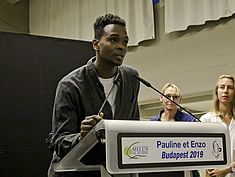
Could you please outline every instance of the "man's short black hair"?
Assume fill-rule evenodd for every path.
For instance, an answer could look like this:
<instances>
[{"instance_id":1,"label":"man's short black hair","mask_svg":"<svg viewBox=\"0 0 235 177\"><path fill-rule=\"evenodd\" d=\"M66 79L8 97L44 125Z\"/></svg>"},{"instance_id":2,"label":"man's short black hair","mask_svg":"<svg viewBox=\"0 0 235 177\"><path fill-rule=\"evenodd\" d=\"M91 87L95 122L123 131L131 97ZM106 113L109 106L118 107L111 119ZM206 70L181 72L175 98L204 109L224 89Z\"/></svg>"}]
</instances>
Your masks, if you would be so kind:
<instances>
[{"instance_id":1,"label":"man's short black hair","mask_svg":"<svg viewBox=\"0 0 235 177\"><path fill-rule=\"evenodd\" d=\"M111 14L106 14L106 15L98 17L96 20L96 21L93 26L94 28L94 34L95 39L99 40L102 36L104 31L103 30L104 27L110 24L119 24L124 26L125 27L126 27L126 23L125 20L121 19L119 16Z\"/></svg>"}]
</instances>

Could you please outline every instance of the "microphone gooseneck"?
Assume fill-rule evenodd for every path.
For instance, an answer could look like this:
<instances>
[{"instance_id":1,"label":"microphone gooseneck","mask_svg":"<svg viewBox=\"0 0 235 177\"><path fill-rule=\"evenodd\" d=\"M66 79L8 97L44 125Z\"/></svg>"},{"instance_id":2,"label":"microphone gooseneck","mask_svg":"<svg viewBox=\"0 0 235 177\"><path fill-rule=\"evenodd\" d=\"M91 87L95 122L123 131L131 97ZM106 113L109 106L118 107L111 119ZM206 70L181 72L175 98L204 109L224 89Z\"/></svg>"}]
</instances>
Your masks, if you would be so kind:
<instances>
[{"instance_id":1,"label":"microphone gooseneck","mask_svg":"<svg viewBox=\"0 0 235 177\"><path fill-rule=\"evenodd\" d=\"M134 77L146 86L151 88L158 93L169 100L176 105L186 112L192 116L197 120L200 122L202 121L194 115L183 107L181 106L173 100L168 97L161 92L155 88L147 81L137 75L133 75Z\"/></svg>"}]
</instances>

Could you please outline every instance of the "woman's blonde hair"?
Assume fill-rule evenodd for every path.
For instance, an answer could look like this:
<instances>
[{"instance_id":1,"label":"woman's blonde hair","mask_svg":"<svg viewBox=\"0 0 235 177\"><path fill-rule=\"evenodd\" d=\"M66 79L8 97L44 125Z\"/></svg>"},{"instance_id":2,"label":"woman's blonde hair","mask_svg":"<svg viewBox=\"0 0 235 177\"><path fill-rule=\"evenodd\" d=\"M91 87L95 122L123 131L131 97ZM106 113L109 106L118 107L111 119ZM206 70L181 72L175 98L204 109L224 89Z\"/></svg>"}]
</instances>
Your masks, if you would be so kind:
<instances>
[{"instance_id":1,"label":"woman's blonde hair","mask_svg":"<svg viewBox=\"0 0 235 177\"><path fill-rule=\"evenodd\" d=\"M179 97L180 95L180 90L175 84L167 83L167 85L166 83L162 89L162 93L165 94L165 90L170 87L174 88L176 91L176 93Z\"/></svg>"},{"instance_id":2,"label":"woman's blonde hair","mask_svg":"<svg viewBox=\"0 0 235 177\"><path fill-rule=\"evenodd\" d=\"M233 81L235 81L233 76L231 75L224 74L224 75L219 76L218 80L217 81L216 86L213 92L212 108L211 111L216 113L216 114L220 115L219 104L218 93L219 81L222 79L226 78L232 80L233 84L233 86L235 82ZM232 106L232 114L234 117L235 113L235 94L234 92L233 100L231 104Z\"/></svg>"}]
</instances>

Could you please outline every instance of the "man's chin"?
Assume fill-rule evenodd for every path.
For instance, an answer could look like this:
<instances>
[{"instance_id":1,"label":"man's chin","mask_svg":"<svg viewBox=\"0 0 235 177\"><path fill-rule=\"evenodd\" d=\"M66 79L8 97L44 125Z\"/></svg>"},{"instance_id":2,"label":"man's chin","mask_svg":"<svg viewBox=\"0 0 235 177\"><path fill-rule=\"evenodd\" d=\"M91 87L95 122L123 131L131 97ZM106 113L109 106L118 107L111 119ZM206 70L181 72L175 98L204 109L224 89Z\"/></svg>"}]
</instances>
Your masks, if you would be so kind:
<instances>
[{"instance_id":1,"label":"man's chin","mask_svg":"<svg viewBox=\"0 0 235 177\"><path fill-rule=\"evenodd\" d=\"M115 62L114 64L115 66L119 66L123 64L123 62Z\"/></svg>"}]
</instances>

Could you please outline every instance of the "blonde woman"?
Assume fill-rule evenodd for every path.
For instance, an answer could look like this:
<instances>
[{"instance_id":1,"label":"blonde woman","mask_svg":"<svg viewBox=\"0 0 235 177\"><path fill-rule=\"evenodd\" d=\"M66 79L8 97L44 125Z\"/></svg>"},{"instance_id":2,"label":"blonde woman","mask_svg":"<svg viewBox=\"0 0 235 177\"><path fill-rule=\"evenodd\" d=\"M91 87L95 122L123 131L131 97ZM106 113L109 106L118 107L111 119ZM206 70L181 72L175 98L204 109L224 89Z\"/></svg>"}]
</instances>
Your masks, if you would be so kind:
<instances>
[{"instance_id":1,"label":"blonde woman","mask_svg":"<svg viewBox=\"0 0 235 177\"><path fill-rule=\"evenodd\" d=\"M178 109L178 106L174 103L181 104L179 103L181 103L182 96L181 95L180 90L176 85L171 83L167 83L162 89L162 93L166 96L171 99L171 100L166 98L162 96L160 96L160 101L162 102L163 108L160 112L160 113L155 116L150 120L152 121L177 121L194 122L197 120L192 116ZM180 171L162 172L158 172L156 176L163 177L173 177L171 176L177 177L182 177L189 176L196 177L200 177L200 175L198 171L197 170L192 170L194 171ZM175 103L171 102L172 99ZM189 174L189 175L186 174L190 173Z\"/></svg>"},{"instance_id":2,"label":"blonde woman","mask_svg":"<svg viewBox=\"0 0 235 177\"><path fill-rule=\"evenodd\" d=\"M203 122L217 122L225 123L229 129L231 141L231 158L233 162L232 163L229 167L215 169L207 170L206 172L206 176L217 177L235 177L235 156L233 156L233 155L235 148L235 122L234 118L235 112L235 92L234 77L230 75L221 75L218 80L215 88L213 94L213 105L211 111L203 115L200 119Z\"/></svg>"},{"instance_id":3,"label":"blonde woman","mask_svg":"<svg viewBox=\"0 0 235 177\"><path fill-rule=\"evenodd\" d=\"M177 105L175 104L171 101L172 100L177 103L178 104L182 103L181 102L182 97L180 93L180 89L174 84L168 83L162 88L162 93L169 98L172 99L170 100L162 96L160 96L160 101L162 102L163 108L160 112L160 113L155 116L152 119L151 117L151 121L180 121L193 122L197 120L192 116L186 113L182 112L178 109Z\"/></svg>"}]
</instances>

